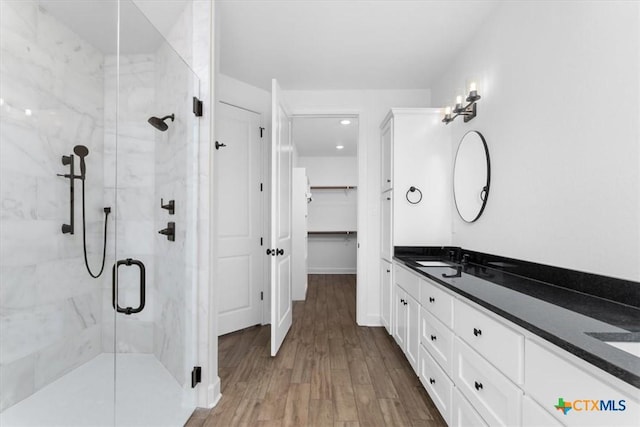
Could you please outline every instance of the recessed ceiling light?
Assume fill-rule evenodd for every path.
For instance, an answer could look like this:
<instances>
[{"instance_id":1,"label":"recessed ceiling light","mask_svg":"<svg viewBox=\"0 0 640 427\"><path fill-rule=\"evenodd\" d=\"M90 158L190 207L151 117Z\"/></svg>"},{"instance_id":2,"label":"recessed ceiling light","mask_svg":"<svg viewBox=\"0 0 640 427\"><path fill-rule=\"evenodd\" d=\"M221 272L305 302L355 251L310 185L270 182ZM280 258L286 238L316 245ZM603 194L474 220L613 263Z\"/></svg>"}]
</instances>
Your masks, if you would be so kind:
<instances>
[{"instance_id":1,"label":"recessed ceiling light","mask_svg":"<svg viewBox=\"0 0 640 427\"><path fill-rule=\"evenodd\" d=\"M24 111L26 116L31 116L32 114L32 110L30 109L25 109Z\"/></svg>"},{"instance_id":2,"label":"recessed ceiling light","mask_svg":"<svg viewBox=\"0 0 640 427\"><path fill-rule=\"evenodd\" d=\"M345 119L344 119L340 121L340 124L345 125L345 126L351 124L351 120Z\"/></svg>"},{"instance_id":3,"label":"recessed ceiling light","mask_svg":"<svg viewBox=\"0 0 640 427\"><path fill-rule=\"evenodd\" d=\"M344 146L342 145L336 145L336 149L340 150L344 149Z\"/></svg>"}]
</instances>

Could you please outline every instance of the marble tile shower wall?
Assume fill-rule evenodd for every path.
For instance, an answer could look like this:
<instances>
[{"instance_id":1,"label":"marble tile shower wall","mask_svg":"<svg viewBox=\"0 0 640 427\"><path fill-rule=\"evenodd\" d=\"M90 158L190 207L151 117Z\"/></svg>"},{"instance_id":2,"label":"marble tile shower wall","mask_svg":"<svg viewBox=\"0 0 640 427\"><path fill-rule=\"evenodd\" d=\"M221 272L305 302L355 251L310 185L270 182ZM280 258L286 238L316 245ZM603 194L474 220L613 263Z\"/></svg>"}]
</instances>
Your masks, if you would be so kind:
<instances>
[{"instance_id":1,"label":"marble tile shower wall","mask_svg":"<svg viewBox=\"0 0 640 427\"><path fill-rule=\"evenodd\" d=\"M157 308L154 269L154 237L157 233L154 223L154 214L159 208L159 200L154 198L155 172L155 145L154 138L157 131L146 122L150 116L165 115L156 111L154 86L156 67L156 54L129 54L119 56L119 89L116 85L117 61L116 55L107 55L105 59L105 106L118 104L117 117L114 109L105 108L105 195L105 199L115 207L116 227L115 233L110 233L109 248L115 248L115 259L133 258L142 261L146 268L146 304L143 312L133 315L118 314L115 321L104 322L102 348L106 352L129 353L152 353L154 312ZM137 307L140 301L138 267L120 266L119 271L118 298L120 307ZM112 305L112 275L110 269L103 282L102 307L105 318L113 319L114 311ZM110 251L111 257L107 265L112 267L114 251Z\"/></svg>"},{"instance_id":2,"label":"marble tile shower wall","mask_svg":"<svg viewBox=\"0 0 640 427\"><path fill-rule=\"evenodd\" d=\"M56 177L56 173L67 173L68 169L61 164L60 157L71 153L76 144L87 145L90 151L87 161L87 201L89 256L95 266L101 253L103 193L103 97L104 75L102 54L30 1L0 3L0 86L0 308L0 411L8 408L101 352L101 282L88 276L83 263L80 203L76 203L76 235L61 235L60 225L69 221L69 188L67 179Z\"/></svg>"},{"instance_id":3,"label":"marble tile shower wall","mask_svg":"<svg viewBox=\"0 0 640 427\"><path fill-rule=\"evenodd\" d=\"M195 337L193 333L194 301L195 253L197 209L197 145L195 141L197 134L197 120L192 111L192 97L197 95L197 84L191 71L179 56L167 45L162 45L156 54L157 68L155 76L156 94L155 104L159 115L175 113L175 119L167 132L156 133L155 144L155 199L174 199L176 206L175 215L169 216L166 211L157 210L155 229L165 228L168 220L176 223L176 242L169 242L164 236L156 234L155 248L156 306L154 329L154 354L181 385L187 384L187 377L195 361L192 347Z\"/></svg>"}]
</instances>

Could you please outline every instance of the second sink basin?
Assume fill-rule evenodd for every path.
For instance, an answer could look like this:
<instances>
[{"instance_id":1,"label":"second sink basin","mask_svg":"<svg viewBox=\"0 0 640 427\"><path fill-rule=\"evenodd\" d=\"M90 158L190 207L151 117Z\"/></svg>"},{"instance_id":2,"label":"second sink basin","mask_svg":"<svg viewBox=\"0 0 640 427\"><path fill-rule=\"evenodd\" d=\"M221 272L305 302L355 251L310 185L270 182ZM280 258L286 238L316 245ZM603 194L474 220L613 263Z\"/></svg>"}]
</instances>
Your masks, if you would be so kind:
<instances>
[{"instance_id":1,"label":"second sink basin","mask_svg":"<svg viewBox=\"0 0 640 427\"><path fill-rule=\"evenodd\" d=\"M446 263L441 261L416 261L416 263L424 267L451 267L451 264Z\"/></svg>"}]
</instances>

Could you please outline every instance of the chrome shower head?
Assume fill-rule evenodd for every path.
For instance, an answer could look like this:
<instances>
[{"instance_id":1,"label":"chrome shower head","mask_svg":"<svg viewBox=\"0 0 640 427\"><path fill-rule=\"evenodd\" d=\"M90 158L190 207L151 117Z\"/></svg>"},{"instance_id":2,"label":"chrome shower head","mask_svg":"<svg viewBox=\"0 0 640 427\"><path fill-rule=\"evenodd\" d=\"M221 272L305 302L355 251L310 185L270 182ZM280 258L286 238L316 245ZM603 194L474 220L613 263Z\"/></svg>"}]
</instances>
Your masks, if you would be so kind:
<instances>
[{"instance_id":1,"label":"chrome shower head","mask_svg":"<svg viewBox=\"0 0 640 427\"><path fill-rule=\"evenodd\" d=\"M175 116L174 118L174 114L171 114L166 116L162 118L154 117L149 118L148 121L153 127L161 131L165 131L168 129L168 125L166 124L165 120L170 119L173 123Z\"/></svg>"}]
</instances>

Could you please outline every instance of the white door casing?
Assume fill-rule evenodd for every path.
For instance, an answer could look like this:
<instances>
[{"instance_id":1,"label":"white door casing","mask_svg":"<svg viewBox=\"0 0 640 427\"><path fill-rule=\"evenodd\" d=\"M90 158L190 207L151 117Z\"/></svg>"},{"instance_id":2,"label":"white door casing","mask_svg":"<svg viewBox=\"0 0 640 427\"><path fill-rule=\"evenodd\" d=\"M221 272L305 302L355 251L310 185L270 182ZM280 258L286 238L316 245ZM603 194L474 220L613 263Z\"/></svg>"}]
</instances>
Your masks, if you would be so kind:
<instances>
[{"instance_id":1,"label":"white door casing","mask_svg":"<svg viewBox=\"0 0 640 427\"><path fill-rule=\"evenodd\" d=\"M218 249L216 282L218 286L218 336L261 323L262 319L262 307L261 294L264 285L263 270L264 254L260 245L260 239L262 235L262 194L260 190L262 153L260 135L260 116L256 113L222 103L218 103L216 114L216 139L225 146L214 151L215 161L215 172L217 233L216 238Z\"/></svg>"},{"instance_id":2,"label":"white door casing","mask_svg":"<svg viewBox=\"0 0 640 427\"><path fill-rule=\"evenodd\" d=\"M271 297L271 357L276 355L292 323L292 267L291 263L292 205L292 171L293 149L291 137L291 119L287 109L283 102L282 93L277 81L272 79L272 120L271 185Z\"/></svg>"}]
</instances>

